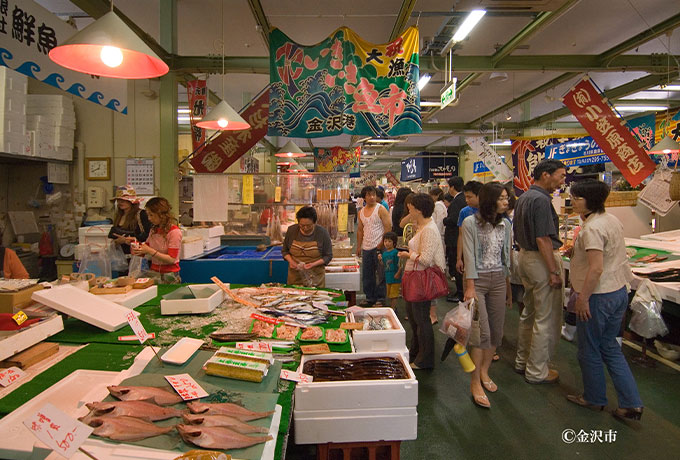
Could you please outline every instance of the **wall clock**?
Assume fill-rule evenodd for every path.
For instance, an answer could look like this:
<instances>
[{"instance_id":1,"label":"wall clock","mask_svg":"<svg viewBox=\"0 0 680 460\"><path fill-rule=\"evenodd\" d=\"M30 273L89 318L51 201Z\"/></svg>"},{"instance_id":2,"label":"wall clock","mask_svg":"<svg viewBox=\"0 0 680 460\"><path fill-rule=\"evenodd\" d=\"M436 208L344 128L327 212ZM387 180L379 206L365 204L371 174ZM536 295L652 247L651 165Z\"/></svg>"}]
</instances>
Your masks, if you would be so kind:
<instances>
[{"instance_id":1,"label":"wall clock","mask_svg":"<svg viewBox=\"0 0 680 460\"><path fill-rule=\"evenodd\" d=\"M110 180L110 158L85 158L85 164L86 180Z\"/></svg>"}]
</instances>

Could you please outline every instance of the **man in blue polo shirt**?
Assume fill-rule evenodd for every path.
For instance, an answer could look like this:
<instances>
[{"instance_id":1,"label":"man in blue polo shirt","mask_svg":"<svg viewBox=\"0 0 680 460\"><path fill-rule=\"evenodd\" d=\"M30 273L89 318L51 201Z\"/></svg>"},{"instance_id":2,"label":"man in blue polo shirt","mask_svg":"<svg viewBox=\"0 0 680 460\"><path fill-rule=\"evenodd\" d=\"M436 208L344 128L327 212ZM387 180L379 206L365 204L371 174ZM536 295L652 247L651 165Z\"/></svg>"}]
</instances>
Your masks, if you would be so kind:
<instances>
[{"instance_id":1,"label":"man in blue polo shirt","mask_svg":"<svg viewBox=\"0 0 680 460\"><path fill-rule=\"evenodd\" d=\"M479 198L478 196L483 184L480 182L472 180L467 182L463 187L463 191L467 205L460 211L457 224L459 228L461 227L463 222L468 216L473 215L478 211L479 202ZM458 231L457 258L456 268L460 273L464 273L463 252L463 243L462 232ZM462 300L462 292L460 297Z\"/></svg>"}]
</instances>

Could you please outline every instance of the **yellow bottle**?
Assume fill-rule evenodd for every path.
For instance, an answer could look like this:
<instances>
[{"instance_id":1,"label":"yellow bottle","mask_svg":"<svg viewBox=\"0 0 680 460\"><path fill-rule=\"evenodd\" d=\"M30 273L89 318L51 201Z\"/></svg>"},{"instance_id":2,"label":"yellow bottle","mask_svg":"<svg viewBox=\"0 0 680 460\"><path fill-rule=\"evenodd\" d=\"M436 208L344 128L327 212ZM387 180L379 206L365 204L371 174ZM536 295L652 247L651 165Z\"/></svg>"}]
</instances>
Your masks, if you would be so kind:
<instances>
[{"instance_id":1,"label":"yellow bottle","mask_svg":"<svg viewBox=\"0 0 680 460\"><path fill-rule=\"evenodd\" d=\"M465 347L457 343L454 347L454 351L458 358L463 370L467 373L473 372L475 369L475 365L472 360Z\"/></svg>"}]
</instances>

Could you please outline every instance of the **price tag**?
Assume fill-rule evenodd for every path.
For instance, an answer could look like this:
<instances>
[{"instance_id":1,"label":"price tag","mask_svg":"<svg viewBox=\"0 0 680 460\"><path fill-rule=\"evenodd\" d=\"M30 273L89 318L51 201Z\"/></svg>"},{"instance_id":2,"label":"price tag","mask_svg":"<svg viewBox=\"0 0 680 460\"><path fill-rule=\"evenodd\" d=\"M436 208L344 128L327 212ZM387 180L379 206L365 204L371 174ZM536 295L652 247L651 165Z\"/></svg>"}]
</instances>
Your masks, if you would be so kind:
<instances>
[{"instance_id":1,"label":"price tag","mask_svg":"<svg viewBox=\"0 0 680 460\"><path fill-rule=\"evenodd\" d=\"M270 343L262 342L238 342L235 344L235 348L243 350L257 351L260 352L272 353L272 347Z\"/></svg>"},{"instance_id":2,"label":"price tag","mask_svg":"<svg viewBox=\"0 0 680 460\"><path fill-rule=\"evenodd\" d=\"M280 375L280 379L288 380L300 383L309 383L313 381L313 377L310 375L298 372L282 369Z\"/></svg>"},{"instance_id":3,"label":"price tag","mask_svg":"<svg viewBox=\"0 0 680 460\"><path fill-rule=\"evenodd\" d=\"M300 345L301 353L310 355L313 354L321 354L330 353L330 349L328 344L315 344L311 345Z\"/></svg>"},{"instance_id":4,"label":"price tag","mask_svg":"<svg viewBox=\"0 0 680 460\"><path fill-rule=\"evenodd\" d=\"M20 311L11 317L17 323L15 324L20 325L28 319L27 315L22 311Z\"/></svg>"},{"instance_id":5,"label":"price tag","mask_svg":"<svg viewBox=\"0 0 680 460\"><path fill-rule=\"evenodd\" d=\"M254 313L253 312L250 316L251 318L271 324L280 324L284 322L284 320L280 320L278 319L272 318Z\"/></svg>"},{"instance_id":6,"label":"price tag","mask_svg":"<svg viewBox=\"0 0 680 460\"><path fill-rule=\"evenodd\" d=\"M139 339L140 343L144 343L148 339L150 338L149 334L146 331L134 311L130 311L126 316L128 322L136 336Z\"/></svg>"},{"instance_id":7,"label":"price tag","mask_svg":"<svg viewBox=\"0 0 680 460\"><path fill-rule=\"evenodd\" d=\"M118 336L118 340L121 341L135 341L139 338L135 335L129 335L127 336ZM148 339L153 339L155 338L155 334L153 331L152 333L148 333Z\"/></svg>"},{"instance_id":8,"label":"price tag","mask_svg":"<svg viewBox=\"0 0 680 460\"><path fill-rule=\"evenodd\" d=\"M0 370L0 386L7 387L15 381L25 376L24 371L17 367L12 367L5 369Z\"/></svg>"},{"instance_id":9,"label":"price tag","mask_svg":"<svg viewBox=\"0 0 680 460\"><path fill-rule=\"evenodd\" d=\"M73 455L95 429L72 418L58 409L54 405L48 403L29 418L22 423L41 441L54 451L66 458L71 458Z\"/></svg>"},{"instance_id":10,"label":"price tag","mask_svg":"<svg viewBox=\"0 0 680 460\"><path fill-rule=\"evenodd\" d=\"M254 204L254 196L253 175L244 175L242 179L242 204L246 205L247 204Z\"/></svg>"},{"instance_id":11,"label":"price tag","mask_svg":"<svg viewBox=\"0 0 680 460\"><path fill-rule=\"evenodd\" d=\"M280 202L281 200L281 188L282 187L278 186L276 187L275 188L275 196L274 201L276 202Z\"/></svg>"},{"instance_id":12,"label":"price tag","mask_svg":"<svg viewBox=\"0 0 680 460\"><path fill-rule=\"evenodd\" d=\"M206 397L209 395L188 373L175 375L165 376L166 379L175 390L185 401Z\"/></svg>"},{"instance_id":13,"label":"price tag","mask_svg":"<svg viewBox=\"0 0 680 460\"><path fill-rule=\"evenodd\" d=\"M342 322L340 326L341 329L352 330L363 330L363 323L355 322Z\"/></svg>"}]
</instances>

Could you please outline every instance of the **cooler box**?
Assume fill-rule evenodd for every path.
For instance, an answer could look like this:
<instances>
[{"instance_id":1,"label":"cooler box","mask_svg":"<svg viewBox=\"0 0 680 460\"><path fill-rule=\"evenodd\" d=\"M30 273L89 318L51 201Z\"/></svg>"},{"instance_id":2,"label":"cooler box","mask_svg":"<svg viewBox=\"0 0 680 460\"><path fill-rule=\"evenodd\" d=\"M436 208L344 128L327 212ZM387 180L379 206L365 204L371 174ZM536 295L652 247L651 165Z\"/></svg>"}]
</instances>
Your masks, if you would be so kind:
<instances>
[{"instance_id":1,"label":"cooler box","mask_svg":"<svg viewBox=\"0 0 680 460\"><path fill-rule=\"evenodd\" d=\"M369 315L375 319L386 318L392 327L392 329L378 330L353 330L352 333L355 348L357 352L371 352L394 351L408 354L405 343L405 331L398 319L392 308L372 308L361 311L349 313L349 322L363 322Z\"/></svg>"},{"instance_id":2,"label":"cooler box","mask_svg":"<svg viewBox=\"0 0 680 460\"><path fill-rule=\"evenodd\" d=\"M178 288L172 292L165 295L161 301L161 315L190 314L208 313L211 312L221 304L225 299L225 293L219 287L214 284L195 284Z\"/></svg>"}]
</instances>

